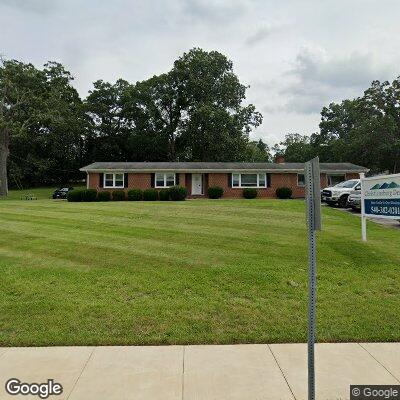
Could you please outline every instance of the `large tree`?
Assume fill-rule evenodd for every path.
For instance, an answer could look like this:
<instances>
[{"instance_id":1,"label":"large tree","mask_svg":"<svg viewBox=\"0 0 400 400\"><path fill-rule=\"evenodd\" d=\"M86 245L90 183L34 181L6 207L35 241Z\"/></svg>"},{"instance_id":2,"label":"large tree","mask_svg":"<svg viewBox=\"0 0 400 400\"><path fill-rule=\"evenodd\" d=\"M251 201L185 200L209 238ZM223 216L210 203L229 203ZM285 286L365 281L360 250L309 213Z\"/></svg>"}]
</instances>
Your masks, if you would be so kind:
<instances>
[{"instance_id":1,"label":"large tree","mask_svg":"<svg viewBox=\"0 0 400 400\"><path fill-rule=\"evenodd\" d=\"M129 159L149 161L167 161L185 160L212 161L241 160L247 145L249 132L262 122L262 118L253 105L244 105L246 88L234 73L232 62L223 55L214 51L209 52L199 49L192 49L177 60L169 72L132 85L118 81L115 85L97 81L86 102L88 114L91 118L95 133L94 141L102 143L105 154L94 154L93 159Z\"/></svg>"},{"instance_id":2,"label":"large tree","mask_svg":"<svg viewBox=\"0 0 400 400\"><path fill-rule=\"evenodd\" d=\"M71 85L72 76L60 63L48 62L43 69L37 69L32 65L13 60L3 61L0 70L0 87L1 91L0 122L0 195L7 195L8 188L7 169L9 179L13 185L36 185L64 181L78 176L78 169L83 161L83 149L85 122L81 101L77 92Z\"/></svg>"},{"instance_id":3,"label":"large tree","mask_svg":"<svg viewBox=\"0 0 400 400\"><path fill-rule=\"evenodd\" d=\"M295 134L287 135L284 141L274 147L274 151L284 154L287 161L304 161L318 155L323 162L352 162L369 167L372 172L381 172L388 171L394 173L399 172L400 168L400 79L398 78L391 83L374 81L361 97L353 99L346 99L339 103L332 103L322 109L321 114L320 131L313 134L309 137Z\"/></svg>"}]
</instances>

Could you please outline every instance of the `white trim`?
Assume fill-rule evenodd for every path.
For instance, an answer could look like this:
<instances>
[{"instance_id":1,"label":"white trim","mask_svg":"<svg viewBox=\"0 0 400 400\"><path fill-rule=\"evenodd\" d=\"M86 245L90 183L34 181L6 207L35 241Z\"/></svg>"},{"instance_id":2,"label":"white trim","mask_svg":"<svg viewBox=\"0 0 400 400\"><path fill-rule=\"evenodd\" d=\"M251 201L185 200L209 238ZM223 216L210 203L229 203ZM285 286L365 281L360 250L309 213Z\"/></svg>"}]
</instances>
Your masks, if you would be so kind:
<instances>
[{"instance_id":1,"label":"white trim","mask_svg":"<svg viewBox=\"0 0 400 400\"><path fill-rule=\"evenodd\" d=\"M87 188L88 190L89 188L89 179L90 175L88 171L87 174L87 186L86 184Z\"/></svg>"},{"instance_id":2,"label":"white trim","mask_svg":"<svg viewBox=\"0 0 400 400\"><path fill-rule=\"evenodd\" d=\"M304 172L302 173L297 173L297 186L300 187L305 187L305 174ZM299 183L299 175L303 175L304 180L302 181L304 182L301 186Z\"/></svg>"},{"instance_id":3,"label":"white trim","mask_svg":"<svg viewBox=\"0 0 400 400\"><path fill-rule=\"evenodd\" d=\"M103 175L103 188L117 188L119 189L124 188L125 178L124 173L122 172L104 172ZM106 183L106 175L113 175L113 185L111 186L107 186ZM121 175L123 176L122 181L122 186L116 186L116 175Z\"/></svg>"},{"instance_id":4,"label":"white trim","mask_svg":"<svg viewBox=\"0 0 400 400\"><path fill-rule=\"evenodd\" d=\"M267 188L268 184L267 173L263 172L255 171L253 171L249 173L243 173L244 174L248 175L249 174L257 175L257 186L243 186L242 183L242 173L241 173L236 172L232 173L231 178L231 188L235 189L246 188ZM233 183L233 176L235 175L239 175L239 186L234 186ZM259 183L260 179L260 175L264 175L265 179L265 185L261 187Z\"/></svg>"},{"instance_id":5,"label":"white trim","mask_svg":"<svg viewBox=\"0 0 400 400\"><path fill-rule=\"evenodd\" d=\"M167 188L171 187L171 186L167 186L167 182L166 175L168 174L172 174L172 172L161 172L159 171L154 173L154 187L162 189L163 188ZM161 175L162 173L163 175L164 186L158 186L157 183L157 174ZM175 186L176 184L176 173L173 173L174 178L174 183L172 186Z\"/></svg>"},{"instance_id":6,"label":"white trim","mask_svg":"<svg viewBox=\"0 0 400 400\"><path fill-rule=\"evenodd\" d=\"M89 169L81 168L80 171L94 173L154 173L158 172L193 173L256 173L260 170L248 169L156 169L110 169ZM320 170L320 174L321 173L329 175L341 174L360 173L370 171L366 169L367 170ZM267 168L262 170L262 172L269 173L304 173L304 169L269 169Z\"/></svg>"}]
</instances>

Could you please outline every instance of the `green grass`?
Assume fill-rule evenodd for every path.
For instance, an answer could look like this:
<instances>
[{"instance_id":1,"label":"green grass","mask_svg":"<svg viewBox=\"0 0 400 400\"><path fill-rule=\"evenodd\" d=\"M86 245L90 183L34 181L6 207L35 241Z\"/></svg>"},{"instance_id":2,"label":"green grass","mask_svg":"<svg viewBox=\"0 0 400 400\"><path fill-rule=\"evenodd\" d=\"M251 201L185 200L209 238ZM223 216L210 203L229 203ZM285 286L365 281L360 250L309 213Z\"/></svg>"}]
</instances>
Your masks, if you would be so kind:
<instances>
[{"instance_id":1,"label":"green grass","mask_svg":"<svg viewBox=\"0 0 400 400\"><path fill-rule=\"evenodd\" d=\"M138 202L72 203L49 200L43 191L43 200L21 202L19 192L11 193L11 200L0 200L0 345L69 345L300 342L306 341L307 321L307 242L303 202L271 200L200 200L181 202ZM318 341L400 341L400 231L368 223L368 243L361 243L360 218L336 210L323 207L323 230L318 236Z\"/></svg>"}]
</instances>

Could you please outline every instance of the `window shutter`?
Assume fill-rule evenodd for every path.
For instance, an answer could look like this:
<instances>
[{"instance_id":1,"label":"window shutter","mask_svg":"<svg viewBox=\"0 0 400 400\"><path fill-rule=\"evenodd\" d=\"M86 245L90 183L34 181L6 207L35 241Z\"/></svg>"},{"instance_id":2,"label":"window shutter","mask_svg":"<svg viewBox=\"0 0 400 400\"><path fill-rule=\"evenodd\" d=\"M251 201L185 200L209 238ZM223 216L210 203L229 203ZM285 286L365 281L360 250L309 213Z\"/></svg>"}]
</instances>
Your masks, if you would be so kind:
<instances>
[{"instance_id":1,"label":"window shutter","mask_svg":"<svg viewBox=\"0 0 400 400\"><path fill-rule=\"evenodd\" d=\"M175 176L175 184L178 185L179 185L179 173L176 173Z\"/></svg>"},{"instance_id":2,"label":"window shutter","mask_svg":"<svg viewBox=\"0 0 400 400\"><path fill-rule=\"evenodd\" d=\"M155 186L155 173L151 173L151 187L154 188Z\"/></svg>"},{"instance_id":3,"label":"window shutter","mask_svg":"<svg viewBox=\"0 0 400 400\"><path fill-rule=\"evenodd\" d=\"M232 185L232 173L229 173L227 174L228 178L228 187L230 187L231 189Z\"/></svg>"},{"instance_id":4,"label":"window shutter","mask_svg":"<svg viewBox=\"0 0 400 400\"><path fill-rule=\"evenodd\" d=\"M124 188L128 188L128 173L124 173Z\"/></svg>"},{"instance_id":5,"label":"window shutter","mask_svg":"<svg viewBox=\"0 0 400 400\"><path fill-rule=\"evenodd\" d=\"M271 187L271 174L266 174L266 177L267 187Z\"/></svg>"},{"instance_id":6,"label":"window shutter","mask_svg":"<svg viewBox=\"0 0 400 400\"><path fill-rule=\"evenodd\" d=\"M103 188L104 176L103 172L102 174L101 172L99 175L99 187L102 188Z\"/></svg>"}]
</instances>

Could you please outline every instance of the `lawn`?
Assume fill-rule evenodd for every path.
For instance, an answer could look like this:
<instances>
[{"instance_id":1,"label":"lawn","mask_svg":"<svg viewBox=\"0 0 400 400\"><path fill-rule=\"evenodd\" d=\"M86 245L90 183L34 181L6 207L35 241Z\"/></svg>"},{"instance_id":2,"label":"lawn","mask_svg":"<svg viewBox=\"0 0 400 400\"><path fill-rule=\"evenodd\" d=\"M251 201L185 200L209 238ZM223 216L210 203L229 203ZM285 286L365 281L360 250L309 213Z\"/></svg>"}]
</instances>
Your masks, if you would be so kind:
<instances>
[{"instance_id":1,"label":"lawn","mask_svg":"<svg viewBox=\"0 0 400 400\"><path fill-rule=\"evenodd\" d=\"M307 242L303 200L197 200L182 202L140 202L72 203L47 199L50 191L43 190L38 201L22 201L19 192L11 193L11 198L0 202L0 346L31 345L94 345L215 343L306 342L307 312ZM400 341L400 231L368 223L368 243L361 243L360 218L324 206L323 213L323 231L318 234L318 341Z\"/></svg>"}]
</instances>

